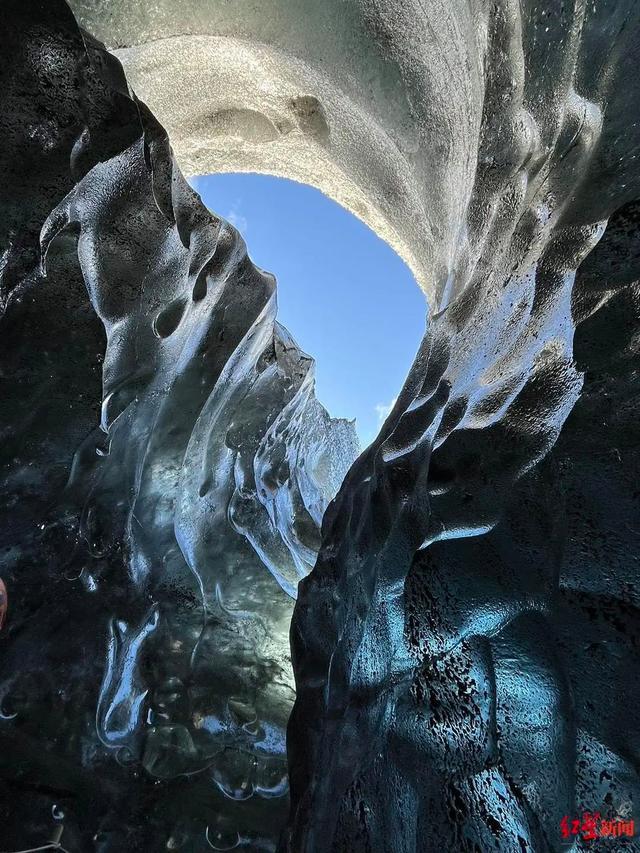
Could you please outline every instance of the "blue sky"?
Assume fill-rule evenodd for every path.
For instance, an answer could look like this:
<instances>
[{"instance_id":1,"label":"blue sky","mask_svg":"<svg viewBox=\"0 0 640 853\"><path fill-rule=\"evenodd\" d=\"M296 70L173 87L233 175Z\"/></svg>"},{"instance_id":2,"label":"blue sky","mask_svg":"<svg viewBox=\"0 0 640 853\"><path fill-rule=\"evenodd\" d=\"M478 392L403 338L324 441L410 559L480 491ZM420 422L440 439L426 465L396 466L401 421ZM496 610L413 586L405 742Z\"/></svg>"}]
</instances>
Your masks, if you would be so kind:
<instances>
[{"instance_id":1,"label":"blue sky","mask_svg":"<svg viewBox=\"0 0 640 853\"><path fill-rule=\"evenodd\" d=\"M260 267L275 274L278 281L278 320L287 327L302 349L316 359L316 395L334 417L356 418L356 425L363 448L373 440L401 386L413 360L425 328L426 302L410 271L393 250L360 221L316 189L292 181L255 174L224 174L192 178L190 182L211 210L231 221L245 238L251 258Z\"/></svg>"}]
</instances>

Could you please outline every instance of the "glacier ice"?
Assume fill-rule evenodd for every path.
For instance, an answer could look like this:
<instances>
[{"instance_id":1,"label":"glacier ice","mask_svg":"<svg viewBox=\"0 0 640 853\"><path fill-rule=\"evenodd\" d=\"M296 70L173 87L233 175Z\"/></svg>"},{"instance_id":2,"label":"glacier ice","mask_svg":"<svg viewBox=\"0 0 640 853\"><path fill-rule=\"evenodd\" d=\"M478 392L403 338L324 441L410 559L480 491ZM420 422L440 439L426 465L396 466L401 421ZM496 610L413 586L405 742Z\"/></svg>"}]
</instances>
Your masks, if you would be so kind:
<instances>
[{"instance_id":1,"label":"glacier ice","mask_svg":"<svg viewBox=\"0 0 640 853\"><path fill-rule=\"evenodd\" d=\"M559 852L561 817L587 811L629 817L638 798L638 363L639 89L634 82L639 11L633 3L427 1L274 2L270 15L251 0L230 4L72 0L73 14L63 1L7 0L2 46L1 404L4 505L0 655L0 846L11 851L61 842L67 850L121 851L235 849L297 853ZM431 303L427 331L412 369L377 439L361 455L351 423L332 419L313 396L313 363L276 319L276 280L252 264L238 232L202 205L177 164L188 172L229 167L264 170L315 183L365 219L409 260Z\"/></svg>"},{"instance_id":2,"label":"glacier ice","mask_svg":"<svg viewBox=\"0 0 640 853\"><path fill-rule=\"evenodd\" d=\"M91 37L81 35L63 4L26 42L28 54L14 72L18 95L28 87L42 94L28 108L51 117L39 137L25 118L13 129L14 189L6 197L21 200L17 214L8 209L4 278L5 367L9 390L4 400L6 491L13 514L4 532L13 549L1 570L10 588L10 655L3 655L2 717L25 737L20 759L5 751L14 775L32 770L26 753L48 737L40 725L56 725L56 752L95 771L103 762L162 781L196 774L210 797L215 790L207 838L264 833L270 846L287 792L285 729L294 695L287 637L297 582L316 562L321 518L358 451L354 425L330 418L313 394L313 363L276 319L275 280L251 264L238 231L206 210L176 167L165 132L129 91L119 67ZM65 843L85 845L82 813L66 803L70 781L54 762L42 784L65 800ZM98 825L113 822L129 787L115 785L116 799L96 807ZM129 832L125 825L102 830L107 849L122 849ZM247 826L226 814L251 798ZM39 189L32 205L20 184L27 177ZM60 646L56 663L33 652ZM68 649L68 635L76 636L82 651ZM43 51L52 51L55 62L41 62ZM34 460L30 444L41 448Z\"/></svg>"}]
</instances>

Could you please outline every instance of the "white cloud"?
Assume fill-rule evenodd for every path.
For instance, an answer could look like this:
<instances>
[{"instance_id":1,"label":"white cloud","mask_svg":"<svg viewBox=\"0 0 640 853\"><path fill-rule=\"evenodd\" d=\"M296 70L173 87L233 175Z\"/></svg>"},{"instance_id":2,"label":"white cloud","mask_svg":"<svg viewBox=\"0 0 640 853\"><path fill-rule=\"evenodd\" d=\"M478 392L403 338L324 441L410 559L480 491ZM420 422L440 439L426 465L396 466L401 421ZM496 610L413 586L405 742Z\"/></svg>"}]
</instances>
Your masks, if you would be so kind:
<instances>
[{"instance_id":1,"label":"white cloud","mask_svg":"<svg viewBox=\"0 0 640 853\"><path fill-rule=\"evenodd\" d=\"M239 208L242 199L237 199L230 210L223 217L228 221L244 236L245 236L248 230L248 222L245 216L240 213Z\"/></svg>"},{"instance_id":2,"label":"white cloud","mask_svg":"<svg viewBox=\"0 0 640 853\"><path fill-rule=\"evenodd\" d=\"M375 410L377 414L379 424L382 424L391 412L397 401L397 397L395 397L387 404L379 403L374 406Z\"/></svg>"}]
</instances>

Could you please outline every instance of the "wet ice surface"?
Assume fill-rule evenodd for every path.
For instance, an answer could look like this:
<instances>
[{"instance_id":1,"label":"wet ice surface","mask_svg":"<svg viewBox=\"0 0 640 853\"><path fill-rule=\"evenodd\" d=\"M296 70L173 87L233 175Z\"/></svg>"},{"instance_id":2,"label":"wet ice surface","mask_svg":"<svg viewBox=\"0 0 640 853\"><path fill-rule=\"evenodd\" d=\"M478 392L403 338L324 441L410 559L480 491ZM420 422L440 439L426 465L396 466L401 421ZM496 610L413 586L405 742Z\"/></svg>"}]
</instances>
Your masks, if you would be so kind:
<instances>
[{"instance_id":1,"label":"wet ice surface","mask_svg":"<svg viewBox=\"0 0 640 853\"><path fill-rule=\"evenodd\" d=\"M79 31L63 3L11 5L2 61L12 70L2 91L3 168L2 467L7 520L2 529L6 620L0 640L1 844L19 850L60 836L67 850L274 849L283 827L282 847L292 852L559 850L561 816L588 809L626 816L637 794L637 574L638 214L634 86L621 85L633 59L634 10L619 4L540 17L540 9L498 4L478 15L484 52L483 105L477 127L452 111L449 122L477 155L449 192L467 200L423 346L379 438L357 461L353 427L330 418L313 396L312 364L275 319L275 279L252 266L237 232L205 209L177 170L165 132L128 90L118 63ZM294 699L287 635L296 585L304 577L295 609L291 641L297 694L288 732L289 775L284 757L285 729ZM433 168L448 158L436 145ZM456 5L449 23L467 21Z\"/></svg>"},{"instance_id":2,"label":"wet ice surface","mask_svg":"<svg viewBox=\"0 0 640 853\"><path fill-rule=\"evenodd\" d=\"M43 358L24 363L26 408L66 396L48 423L52 451L73 460L67 481L46 494L47 462L16 457L12 471L15 502L26 513L24 542L2 569L11 591L10 653L3 655L1 714L27 740L10 761L19 776L30 749L50 746L84 772L124 773L123 781L112 783L118 797L129 798L137 781L160 803L171 779L192 803L166 816L159 805L149 827L130 826L106 788L88 836L86 806L74 807L75 785L55 761L47 787L65 801L65 845L87 845L96 834L103 849L123 850L123 844L180 847L192 836L216 850L240 845L272 850L287 799L285 728L294 697L288 634L297 583L315 563L322 517L358 450L353 424L331 418L314 397L313 362L276 321L275 279L252 266L238 232L206 210L175 166L165 134L143 106L130 98L118 66L92 45L79 81L72 76L85 55L79 35L58 8L51 39L59 66L35 63L21 72L42 87L40 109L65 99L78 128L47 128L47 138L28 149L43 182L55 179L45 150L70 148L71 173L55 184L59 201L40 224L40 261L30 266L19 246L9 247L5 283L21 268L4 320L23 335L21 353L41 345ZM76 363L61 369L47 341L71 322L67 335ZM44 604L36 605L43 561L50 586ZM92 613L90 643L78 620L78 608ZM73 287L70 309L56 305L57 293ZM18 413L5 411L13 419L15 442L24 426ZM69 434L68 421L83 417L80 436ZM25 491L35 497L34 517L24 508ZM38 647L58 658L55 666L35 652ZM31 130L27 124L15 128L16 141ZM93 372L72 377L80 362ZM38 819L26 832L37 840ZM46 619L30 612L46 605ZM70 648L76 633L83 652Z\"/></svg>"},{"instance_id":3,"label":"wet ice surface","mask_svg":"<svg viewBox=\"0 0 640 853\"><path fill-rule=\"evenodd\" d=\"M78 257L83 276L106 331L100 437L93 432L76 456L65 499L80 509L79 532L93 558L110 561L115 553L127 580L127 608L110 619L107 661L97 707L97 729L101 742L160 779L202 771L214 765L213 778L227 797L279 796L287 789L282 741L293 694L288 651L288 625L298 580L311 570L319 544L319 523L358 447L351 424L332 421L313 396L313 364L275 319L274 280L251 265L243 242L235 230L211 216L172 165L169 149L158 128L159 139L138 140L121 154L95 166L52 213L42 229L44 266L50 245L64 228L79 227ZM263 727L280 729L280 739L267 738Z\"/></svg>"}]
</instances>

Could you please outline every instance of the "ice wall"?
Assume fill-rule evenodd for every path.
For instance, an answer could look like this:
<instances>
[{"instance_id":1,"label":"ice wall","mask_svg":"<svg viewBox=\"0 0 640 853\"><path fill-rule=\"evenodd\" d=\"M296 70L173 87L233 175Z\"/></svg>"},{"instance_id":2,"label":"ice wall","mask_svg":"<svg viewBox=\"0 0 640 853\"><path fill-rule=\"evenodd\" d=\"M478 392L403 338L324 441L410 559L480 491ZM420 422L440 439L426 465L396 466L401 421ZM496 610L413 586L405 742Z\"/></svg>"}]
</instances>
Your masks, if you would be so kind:
<instances>
[{"instance_id":1,"label":"ice wall","mask_svg":"<svg viewBox=\"0 0 640 853\"><path fill-rule=\"evenodd\" d=\"M621 81L636 52L626 33L637 31L636 8L606 5L526 4L494 4L483 19L487 41L483 107L472 188L452 256L457 258L413 370L377 440L354 465L323 521L323 546L313 573L302 582L291 634L298 695L289 727L292 814L283 849L290 851L546 851L563 849L561 818L589 811L616 818L629 817L638 798L636 682L622 677L637 648L638 445L633 437L638 395L637 208L637 92Z\"/></svg>"},{"instance_id":2,"label":"ice wall","mask_svg":"<svg viewBox=\"0 0 640 853\"><path fill-rule=\"evenodd\" d=\"M297 582L315 563L322 515L359 450L353 424L332 419L314 397L313 362L276 321L275 278L252 265L238 231L206 210L177 169L165 132L130 92L118 63L77 26L63 2L17 6L6 39L4 102L2 335L3 401L4 553L1 574L8 591L7 627L2 638L0 686L2 793L1 849L43 844L61 826L66 849L135 850L177 849L187 842L223 849L240 842L251 849L273 849L287 803L285 728L294 697L288 635Z\"/></svg>"},{"instance_id":3,"label":"ice wall","mask_svg":"<svg viewBox=\"0 0 640 853\"><path fill-rule=\"evenodd\" d=\"M10 1L2 53L3 190L2 451L6 515L2 569L8 604L0 648L2 825L8 850L45 843L60 827L68 850L245 849L296 853L559 852L563 815L631 817L637 800L638 490L638 166L637 7L630 3L274 3L270 17L259 3L73 3L84 25L118 52L172 124L184 106L205 106L194 124L178 128L179 156L193 163L253 163L318 184L356 209L409 256L433 305L427 334L398 400L376 441L357 460L353 429L330 418L313 398L311 363L275 320L274 279L251 265L237 232L204 209L179 173L163 128L128 88L118 62L76 26L65 4ZM286 636L297 579L301 578L290 638L297 691L287 735L291 805L288 821L283 735L293 700Z\"/></svg>"}]
</instances>

